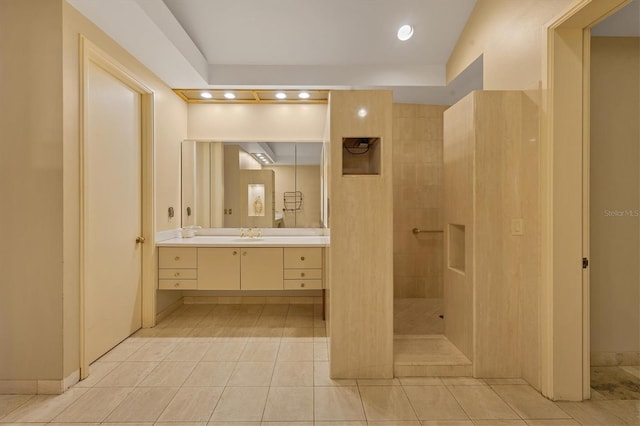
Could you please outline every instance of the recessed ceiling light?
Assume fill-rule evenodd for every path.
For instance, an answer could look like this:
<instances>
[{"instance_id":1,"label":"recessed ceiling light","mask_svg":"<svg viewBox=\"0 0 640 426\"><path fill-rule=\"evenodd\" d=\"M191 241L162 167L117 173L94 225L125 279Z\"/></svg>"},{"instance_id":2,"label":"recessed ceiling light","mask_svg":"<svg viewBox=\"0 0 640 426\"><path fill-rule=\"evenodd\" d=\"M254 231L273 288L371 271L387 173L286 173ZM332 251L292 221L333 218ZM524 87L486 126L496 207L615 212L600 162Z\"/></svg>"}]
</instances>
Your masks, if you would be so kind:
<instances>
[{"instance_id":1,"label":"recessed ceiling light","mask_svg":"<svg viewBox=\"0 0 640 426\"><path fill-rule=\"evenodd\" d=\"M211 93L207 92L201 92L200 95L202 98L209 99L210 99L214 96Z\"/></svg>"},{"instance_id":2,"label":"recessed ceiling light","mask_svg":"<svg viewBox=\"0 0 640 426\"><path fill-rule=\"evenodd\" d=\"M367 115L367 110L364 108L360 108L357 113L358 116L362 118L366 117Z\"/></svg>"},{"instance_id":3,"label":"recessed ceiling light","mask_svg":"<svg viewBox=\"0 0 640 426\"><path fill-rule=\"evenodd\" d=\"M236 96L235 94L230 92L226 92L225 94L224 92L224 98L227 99L231 100L236 98Z\"/></svg>"},{"instance_id":4,"label":"recessed ceiling light","mask_svg":"<svg viewBox=\"0 0 640 426\"><path fill-rule=\"evenodd\" d=\"M273 164L274 162L267 154L261 153L251 153L252 156L257 160L263 164L267 165L268 164Z\"/></svg>"},{"instance_id":5,"label":"recessed ceiling light","mask_svg":"<svg viewBox=\"0 0 640 426\"><path fill-rule=\"evenodd\" d=\"M282 92L279 92L275 94L275 97L282 100L282 99L286 99L287 97L286 93Z\"/></svg>"},{"instance_id":6,"label":"recessed ceiling light","mask_svg":"<svg viewBox=\"0 0 640 426\"><path fill-rule=\"evenodd\" d=\"M414 30L412 26L407 24L402 26L398 29L397 35L398 39L402 41L406 41L410 39L413 35L414 34Z\"/></svg>"},{"instance_id":7,"label":"recessed ceiling light","mask_svg":"<svg viewBox=\"0 0 640 426\"><path fill-rule=\"evenodd\" d=\"M300 92L298 95L299 98L302 99L308 99L310 98L310 94L307 92Z\"/></svg>"}]
</instances>

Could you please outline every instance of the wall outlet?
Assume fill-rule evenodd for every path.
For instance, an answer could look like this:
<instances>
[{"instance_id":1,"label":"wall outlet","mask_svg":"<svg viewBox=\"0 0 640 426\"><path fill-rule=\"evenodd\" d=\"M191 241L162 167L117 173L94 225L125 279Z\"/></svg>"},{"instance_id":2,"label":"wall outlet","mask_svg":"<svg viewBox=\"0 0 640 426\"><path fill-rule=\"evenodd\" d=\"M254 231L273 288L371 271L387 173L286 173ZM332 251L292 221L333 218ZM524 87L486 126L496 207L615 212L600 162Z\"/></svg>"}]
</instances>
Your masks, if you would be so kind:
<instances>
[{"instance_id":1,"label":"wall outlet","mask_svg":"<svg viewBox=\"0 0 640 426\"><path fill-rule=\"evenodd\" d=\"M521 236L524 234L523 223L523 219L521 218L513 218L511 221L511 235L516 236Z\"/></svg>"}]
</instances>

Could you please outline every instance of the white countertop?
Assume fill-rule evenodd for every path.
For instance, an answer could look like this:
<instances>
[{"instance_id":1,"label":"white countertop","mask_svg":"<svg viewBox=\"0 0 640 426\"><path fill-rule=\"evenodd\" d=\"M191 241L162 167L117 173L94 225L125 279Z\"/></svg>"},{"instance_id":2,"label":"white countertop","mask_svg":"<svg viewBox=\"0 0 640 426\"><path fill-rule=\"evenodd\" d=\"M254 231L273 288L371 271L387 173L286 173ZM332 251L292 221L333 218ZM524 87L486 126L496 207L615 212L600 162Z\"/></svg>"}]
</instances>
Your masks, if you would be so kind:
<instances>
[{"instance_id":1,"label":"white countertop","mask_svg":"<svg viewBox=\"0 0 640 426\"><path fill-rule=\"evenodd\" d=\"M328 247L330 244L330 236L264 236L260 238L241 238L238 236L196 236L189 238L173 238L155 243L159 247L185 247L189 246L200 247L284 247L288 246L297 247Z\"/></svg>"}]
</instances>

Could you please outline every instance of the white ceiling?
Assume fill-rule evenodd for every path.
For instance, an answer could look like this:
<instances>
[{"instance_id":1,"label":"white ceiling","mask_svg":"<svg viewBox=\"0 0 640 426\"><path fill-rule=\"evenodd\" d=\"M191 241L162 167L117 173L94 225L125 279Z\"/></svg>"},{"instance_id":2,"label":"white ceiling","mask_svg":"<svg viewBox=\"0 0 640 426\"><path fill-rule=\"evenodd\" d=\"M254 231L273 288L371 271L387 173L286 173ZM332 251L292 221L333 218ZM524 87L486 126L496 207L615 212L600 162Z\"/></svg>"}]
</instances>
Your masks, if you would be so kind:
<instances>
[{"instance_id":1,"label":"white ceiling","mask_svg":"<svg viewBox=\"0 0 640 426\"><path fill-rule=\"evenodd\" d=\"M66 0L174 88L392 88L395 102L451 104L472 89L480 89L482 85L481 65L445 86L445 66L451 52L475 4L473 0ZM400 42L396 37L397 28L407 22L415 27L415 36L407 42Z\"/></svg>"},{"instance_id":2,"label":"white ceiling","mask_svg":"<svg viewBox=\"0 0 640 426\"><path fill-rule=\"evenodd\" d=\"M210 64L223 65L305 65L310 66L361 65L416 66L445 64L475 2L467 0L302 0L163 0ZM415 37L408 42L400 42L396 36L397 28L406 23L412 24L416 30Z\"/></svg>"}]
</instances>

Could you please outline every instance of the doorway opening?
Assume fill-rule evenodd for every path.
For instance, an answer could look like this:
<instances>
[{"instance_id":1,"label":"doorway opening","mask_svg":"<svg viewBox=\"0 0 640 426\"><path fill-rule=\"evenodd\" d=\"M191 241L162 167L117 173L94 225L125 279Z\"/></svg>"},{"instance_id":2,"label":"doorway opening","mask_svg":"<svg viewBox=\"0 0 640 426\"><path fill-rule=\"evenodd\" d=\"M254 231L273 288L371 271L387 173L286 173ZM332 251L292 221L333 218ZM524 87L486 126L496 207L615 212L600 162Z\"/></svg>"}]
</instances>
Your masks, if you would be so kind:
<instances>
[{"instance_id":1,"label":"doorway opening","mask_svg":"<svg viewBox=\"0 0 640 426\"><path fill-rule=\"evenodd\" d=\"M445 326L444 279L445 257L444 250L446 233L443 217L443 147L444 111L449 107L445 105L394 104L393 140L394 200L394 376L430 376L447 375L470 376L472 372L472 363L446 336ZM452 93L449 103L454 104L472 91L483 89L483 59L481 55L447 87Z\"/></svg>"},{"instance_id":2,"label":"doorway opening","mask_svg":"<svg viewBox=\"0 0 640 426\"><path fill-rule=\"evenodd\" d=\"M637 119L640 115L640 2L635 0L592 28L590 42L590 112L589 219L590 355L590 375L591 399L640 399L640 166L640 124Z\"/></svg>"}]
</instances>

